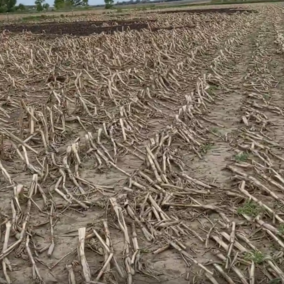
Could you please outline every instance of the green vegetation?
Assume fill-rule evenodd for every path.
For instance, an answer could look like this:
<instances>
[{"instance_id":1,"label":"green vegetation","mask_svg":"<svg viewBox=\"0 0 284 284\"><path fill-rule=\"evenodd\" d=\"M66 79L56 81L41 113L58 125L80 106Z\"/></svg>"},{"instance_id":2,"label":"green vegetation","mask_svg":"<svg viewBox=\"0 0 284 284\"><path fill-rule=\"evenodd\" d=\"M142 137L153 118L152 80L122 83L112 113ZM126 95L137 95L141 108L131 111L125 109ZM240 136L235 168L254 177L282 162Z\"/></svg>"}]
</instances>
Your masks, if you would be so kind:
<instances>
[{"instance_id":1,"label":"green vegetation","mask_svg":"<svg viewBox=\"0 0 284 284\"><path fill-rule=\"evenodd\" d=\"M115 0L104 0L105 4L105 9L111 9L113 7L114 1Z\"/></svg>"},{"instance_id":2,"label":"green vegetation","mask_svg":"<svg viewBox=\"0 0 284 284\"><path fill-rule=\"evenodd\" d=\"M48 3L44 3L42 6L44 10L48 11L50 6Z\"/></svg>"},{"instance_id":3,"label":"green vegetation","mask_svg":"<svg viewBox=\"0 0 284 284\"><path fill-rule=\"evenodd\" d=\"M30 22L48 20L59 18L63 18L67 17L70 18L74 17L78 17L78 14L73 14L75 15L70 14L66 15L61 13L62 14L56 13L48 15L44 14L38 14L25 16L21 18L21 21L26 22ZM80 12L80 16L87 16L87 14L81 13ZM76 10L82 10L77 8Z\"/></svg>"},{"instance_id":4,"label":"green vegetation","mask_svg":"<svg viewBox=\"0 0 284 284\"><path fill-rule=\"evenodd\" d=\"M263 94L263 98L267 100L268 100L272 97L268 94Z\"/></svg>"},{"instance_id":5,"label":"green vegetation","mask_svg":"<svg viewBox=\"0 0 284 284\"><path fill-rule=\"evenodd\" d=\"M201 146L201 148L202 152L206 153L210 150L212 149L213 145L209 143L207 143Z\"/></svg>"},{"instance_id":6,"label":"green vegetation","mask_svg":"<svg viewBox=\"0 0 284 284\"><path fill-rule=\"evenodd\" d=\"M269 283L270 284L281 284L281 279L279 278L274 278L276 279L272 279Z\"/></svg>"},{"instance_id":7,"label":"green vegetation","mask_svg":"<svg viewBox=\"0 0 284 284\"><path fill-rule=\"evenodd\" d=\"M75 7L79 7L79 6L83 7L87 7L88 5L88 0L54 0L54 6L56 10L66 9Z\"/></svg>"},{"instance_id":8,"label":"green vegetation","mask_svg":"<svg viewBox=\"0 0 284 284\"><path fill-rule=\"evenodd\" d=\"M265 259L265 255L260 251L254 250L256 251L250 252L245 254L245 259L249 261L252 261L257 264L261 264Z\"/></svg>"},{"instance_id":9,"label":"green vegetation","mask_svg":"<svg viewBox=\"0 0 284 284\"><path fill-rule=\"evenodd\" d=\"M149 249L145 248L141 248L140 251L142 253L150 253Z\"/></svg>"},{"instance_id":10,"label":"green vegetation","mask_svg":"<svg viewBox=\"0 0 284 284\"><path fill-rule=\"evenodd\" d=\"M278 228L278 232L283 235L284 235L284 224L280 224Z\"/></svg>"},{"instance_id":11,"label":"green vegetation","mask_svg":"<svg viewBox=\"0 0 284 284\"><path fill-rule=\"evenodd\" d=\"M146 11L148 9L145 5L145 7L140 7L135 10L139 11Z\"/></svg>"},{"instance_id":12,"label":"green vegetation","mask_svg":"<svg viewBox=\"0 0 284 284\"><path fill-rule=\"evenodd\" d=\"M218 90L218 86L214 85L210 85L208 89L205 91L210 95L214 94L215 91Z\"/></svg>"},{"instance_id":13,"label":"green vegetation","mask_svg":"<svg viewBox=\"0 0 284 284\"><path fill-rule=\"evenodd\" d=\"M283 2L283 0L282 1L276 0L211 0L211 2L207 4L211 5L215 5L232 4L243 4L254 3L271 2Z\"/></svg>"},{"instance_id":14,"label":"green vegetation","mask_svg":"<svg viewBox=\"0 0 284 284\"><path fill-rule=\"evenodd\" d=\"M219 132L218 128L212 128L212 130L211 131L216 134Z\"/></svg>"},{"instance_id":15,"label":"green vegetation","mask_svg":"<svg viewBox=\"0 0 284 284\"><path fill-rule=\"evenodd\" d=\"M243 214L247 215L251 217L255 217L260 214L263 210L263 208L258 205L258 204L251 201L246 201L242 206L238 208L237 212L239 213L237 214Z\"/></svg>"},{"instance_id":16,"label":"green vegetation","mask_svg":"<svg viewBox=\"0 0 284 284\"><path fill-rule=\"evenodd\" d=\"M19 11L25 11L26 9L25 5L20 3L16 9Z\"/></svg>"},{"instance_id":17,"label":"green vegetation","mask_svg":"<svg viewBox=\"0 0 284 284\"><path fill-rule=\"evenodd\" d=\"M240 153L235 156L235 160L238 162L244 162L248 160L249 155L247 153L243 152L241 153Z\"/></svg>"},{"instance_id":18,"label":"green vegetation","mask_svg":"<svg viewBox=\"0 0 284 284\"><path fill-rule=\"evenodd\" d=\"M41 21L47 19L52 19L56 17L51 15L50 16L46 15L36 15L34 16L27 16L22 18L22 21L26 22L27 21Z\"/></svg>"},{"instance_id":19,"label":"green vegetation","mask_svg":"<svg viewBox=\"0 0 284 284\"><path fill-rule=\"evenodd\" d=\"M49 5L48 3L44 3L45 1L45 0L35 0L36 11L37 10L39 12L43 11L44 9L48 10L49 6Z\"/></svg>"},{"instance_id":20,"label":"green vegetation","mask_svg":"<svg viewBox=\"0 0 284 284\"><path fill-rule=\"evenodd\" d=\"M16 11L16 0L0 0L0 13L3 13Z\"/></svg>"}]
</instances>

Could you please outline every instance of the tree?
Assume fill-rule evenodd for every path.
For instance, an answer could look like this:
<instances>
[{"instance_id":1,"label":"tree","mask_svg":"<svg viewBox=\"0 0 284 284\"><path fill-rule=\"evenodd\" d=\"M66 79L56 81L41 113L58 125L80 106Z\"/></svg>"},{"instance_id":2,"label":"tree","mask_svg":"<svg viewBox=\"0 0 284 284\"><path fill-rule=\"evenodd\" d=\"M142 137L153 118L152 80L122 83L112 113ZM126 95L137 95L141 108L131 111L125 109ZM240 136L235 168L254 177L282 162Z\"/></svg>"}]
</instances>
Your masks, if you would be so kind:
<instances>
[{"instance_id":1,"label":"tree","mask_svg":"<svg viewBox=\"0 0 284 284\"><path fill-rule=\"evenodd\" d=\"M44 0L35 0L36 9L38 12L43 11L43 6Z\"/></svg>"},{"instance_id":2,"label":"tree","mask_svg":"<svg viewBox=\"0 0 284 284\"><path fill-rule=\"evenodd\" d=\"M21 11L25 11L26 9L25 5L20 3L17 8L17 10Z\"/></svg>"},{"instance_id":3,"label":"tree","mask_svg":"<svg viewBox=\"0 0 284 284\"><path fill-rule=\"evenodd\" d=\"M113 5L114 1L115 0L104 0L105 4L105 9L111 9Z\"/></svg>"},{"instance_id":4,"label":"tree","mask_svg":"<svg viewBox=\"0 0 284 284\"><path fill-rule=\"evenodd\" d=\"M16 0L0 0L0 12L11 12L15 10Z\"/></svg>"},{"instance_id":5,"label":"tree","mask_svg":"<svg viewBox=\"0 0 284 284\"><path fill-rule=\"evenodd\" d=\"M42 6L44 10L48 11L50 6L48 3L44 3Z\"/></svg>"},{"instance_id":6,"label":"tree","mask_svg":"<svg viewBox=\"0 0 284 284\"><path fill-rule=\"evenodd\" d=\"M81 6L87 6L88 4L88 0L67 0L70 4L70 6L76 7Z\"/></svg>"},{"instance_id":7,"label":"tree","mask_svg":"<svg viewBox=\"0 0 284 284\"><path fill-rule=\"evenodd\" d=\"M64 8L65 6L65 1L63 0L54 0L54 6L57 10L60 9Z\"/></svg>"},{"instance_id":8,"label":"tree","mask_svg":"<svg viewBox=\"0 0 284 284\"><path fill-rule=\"evenodd\" d=\"M67 8L82 6L88 6L88 0L54 0L54 6L58 11L58 9Z\"/></svg>"},{"instance_id":9,"label":"tree","mask_svg":"<svg viewBox=\"0 0 284 284\"><path fill-rule=\"evenodd\" d=\"M16 3L17 0L8 0L7 3L7 12L11 12L14 11Z\"/></svg>"}]
</instances>

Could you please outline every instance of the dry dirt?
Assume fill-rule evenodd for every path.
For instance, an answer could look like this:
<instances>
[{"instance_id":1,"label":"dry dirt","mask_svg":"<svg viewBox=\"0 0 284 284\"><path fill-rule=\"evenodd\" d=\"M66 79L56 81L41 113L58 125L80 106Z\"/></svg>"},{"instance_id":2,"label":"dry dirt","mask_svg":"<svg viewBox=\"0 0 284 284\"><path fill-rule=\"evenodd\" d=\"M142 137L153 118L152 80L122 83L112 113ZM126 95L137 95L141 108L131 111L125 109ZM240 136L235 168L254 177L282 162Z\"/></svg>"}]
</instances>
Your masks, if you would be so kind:
<instances>
[{"instance_id":1,"label":"dry dirt","mask_svg":"<svg viewBox=\"0 0 284 284\"><path fill-rule=\"evenodd\" d=\"M2 265L0 272L0 283L70 283L126 283L130 284L155 283L214 283L273 284L284 283L283 251L284 247L284 179L283 175L284 109L284 8L282 4L244 5L246 11L234 13L196 13L148 14L144 19L147 29L77 37L56 35L52 38L42 34L3 32L1 36L0 55L0 136L1 140L0 173L0 257Z\"/></svg>"}]
</instances>

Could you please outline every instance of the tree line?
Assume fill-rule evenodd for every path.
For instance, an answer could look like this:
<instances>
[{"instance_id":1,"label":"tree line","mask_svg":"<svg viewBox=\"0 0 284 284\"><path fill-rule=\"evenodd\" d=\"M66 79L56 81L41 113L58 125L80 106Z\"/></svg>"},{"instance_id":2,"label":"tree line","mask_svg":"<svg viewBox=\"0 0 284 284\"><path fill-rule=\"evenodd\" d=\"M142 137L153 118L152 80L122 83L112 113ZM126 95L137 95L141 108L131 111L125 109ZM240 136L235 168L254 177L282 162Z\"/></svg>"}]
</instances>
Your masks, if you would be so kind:
<instances>
[{"instance_id":1,"label":"tree line","mask_svg":"<svg viewBox=\"0 0 284 284\"><path fill-rule=\"evenodd\" d=\"M62 9L66 9L76 7L87 7L88 5L88 0L54 0L54 9L58 10ZM26 6L22 4L16 5L17 1L18 0L0 0L0 13L14 12L19 11L24 11L26 10ZM50 6L49 4L44 1L46 0L35 0L35 6L36 10L40 12L40 11L49 10ZM115 0L104 0L106 9L110 9L113 7L114 1Z\"/></svg>"},{"instance_id":2,"label":"tree line","mask_svg":"<svg viewBox=\"0 0 284 284\"><path fill-rule=\"evenodd\" d=\"M56 10L72 8L73 7L80 7L78 6L84 7L88 6L88 0L54 0L54 7ZM36 10L38 11L42 11L46 9L46 7L49 8L49 4L44 2L46 1L44 0L35 0Z\"/></svg>"},{"instance_id":3,"label":"tree line","mask_svg":"<svg viewBox=\"0 0 284 284\"><path fill-rule=\"evenodd\" d=\"M15 5L17 4L17 0L0 0L0 13L7 13L12 12L23 11L27 10L27 7L23 4ZM67 8L66 9L74 7L81 7L88 6L88 0L54 0L54 9L58 10ZM45 0L35 0L35 9L40 12L40 11L49 10L50 6Z\"/></svg>"}]
</instances>

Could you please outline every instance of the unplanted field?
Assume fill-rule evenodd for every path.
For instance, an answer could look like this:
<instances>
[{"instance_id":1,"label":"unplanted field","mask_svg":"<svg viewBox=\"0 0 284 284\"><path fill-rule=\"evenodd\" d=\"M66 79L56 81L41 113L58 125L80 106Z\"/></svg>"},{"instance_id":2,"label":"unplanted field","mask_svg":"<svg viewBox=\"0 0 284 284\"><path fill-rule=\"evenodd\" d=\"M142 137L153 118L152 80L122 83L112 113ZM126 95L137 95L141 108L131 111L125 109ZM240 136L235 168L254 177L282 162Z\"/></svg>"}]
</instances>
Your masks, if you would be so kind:
<instances>
[{"instance_id":1,"label":"unplanted field","mask_svg":"<svg viewBox=\"0 0 284 284\"><path fill-rule=\"evenodd\" d=\"M60 22L52 19L47 19L47 22L43 23L32 23L22 24L18 23L5 25L0 26L0 31L6 31L15 33L28 32L39 34L66 35L87 36L93 34L97 34L101 33L110 34L117 32L120 32L134 30L140 31L144 29L149 29L153 32L159 31L161 29L165 29L169 30L179 28L194 28L196 25L190 25L175 27L174 25L170 26L163 26L162 24L158 27L152 25L157 22L154 16L161 14L170 14L181 13L180 11L162 11L157 13L148 13L147 17L153 17L153 19L145 19L141 18L128 20L121 20L93 21ZM204 14L222 13L230 15L237 13L250 13L255 11L245 9L225 8L218 9L214 8L215 9L204 9L184 10L181 12L195 15ZM60 21L65 20L60 17Z\"/></svg>"},{"instance_id":2,"label":"unplanted field","mask_svg":"<svg viewBox=\"0 0 284 284\"><path fill-rule=\"evenodd\" d=\"M284 283L283 251L284 247L284 182L283 171L284 103L283 99L284 33L283 6L276 4L266 5L243 5L245 12L200 11L195 13L150 13L140 17L133 15L122 20L81 22L27 24L24 28L31 32L20 33L23 26L13 25L1 34L0 59L0 260L0 283L60 283L64 284L93 283L158 283L179 284L192 283L235 284ZM130 29L113 33L124 26L147 25L142 30ZM105 27L110 32L100 33Z\"/></svg>"}]
</instances>

